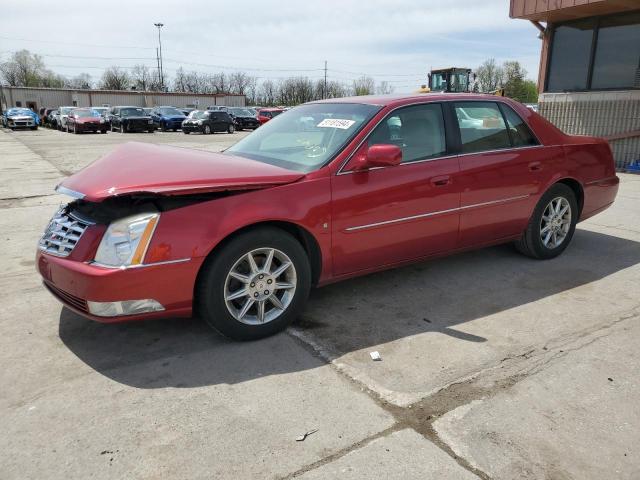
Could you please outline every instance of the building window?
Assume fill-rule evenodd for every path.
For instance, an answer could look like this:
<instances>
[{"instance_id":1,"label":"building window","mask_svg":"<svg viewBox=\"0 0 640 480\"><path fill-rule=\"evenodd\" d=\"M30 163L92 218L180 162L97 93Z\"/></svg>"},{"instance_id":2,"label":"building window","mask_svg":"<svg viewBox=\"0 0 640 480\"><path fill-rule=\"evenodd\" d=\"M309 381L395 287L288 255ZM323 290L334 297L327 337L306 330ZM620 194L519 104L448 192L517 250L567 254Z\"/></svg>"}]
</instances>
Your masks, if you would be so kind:
<instances>
[{"instance_id":1,"label":"building window","mask_svg":"<svg viewBox=\"0 0 640 480\"><path fill-rule=\"evenodd\" d=\"M587 79L590 60L590 55L595 22L591 20L581 20L556 27L554 31L547 85L547 92L560 92L570 90L587 90Z\"/></svg>"},{"instance_id":2,"label":"building window","mask_svg":"<svg viewBox=\"0 0 640 480\"><path fill-rule=\"evenodd\" d=\"M640 12L629 13L593 18L559 24L554 27L545 91L552 92L640 88Z\"/></svg>"},{"instance_id":3,"label":"building window","mask_svg":"<svg viewBox=\"0 0 640 480\"><path fill-rule=\"evenodd\" d=\"M640 88L640 13L604 18L600 21L591 84L591 89L626 88L631 87Z\"/></svg>"},{"instance_id":4,"label":"building window","mask_svg":"<svg viewBox=\"0 0 640 480\"><path fill-rule=\"evenodd\" d=\"M22 107L22 103L21 101L17 101L15 102L16 106L17 107Z\"/></svg>"}]
</instances>

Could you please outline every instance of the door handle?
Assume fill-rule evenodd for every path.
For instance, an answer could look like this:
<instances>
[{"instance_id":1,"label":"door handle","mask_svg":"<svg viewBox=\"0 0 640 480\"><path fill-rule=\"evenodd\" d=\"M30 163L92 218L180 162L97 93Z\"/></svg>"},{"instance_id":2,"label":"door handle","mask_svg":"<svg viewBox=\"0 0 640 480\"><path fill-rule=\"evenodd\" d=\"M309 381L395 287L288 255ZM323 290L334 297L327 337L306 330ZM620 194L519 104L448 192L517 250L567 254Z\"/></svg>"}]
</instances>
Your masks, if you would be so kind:
<instances>
[{"instance_id":1,"label":"door handle","mask_svg":"<svg viewBox=\"0 0 640 480\"><path fill-rule=\"evenodd\" d=\"M451 183L451 179L449 175L442 175L444 176L439 176L431 178L431 181L432 185L437 186L443 186L447 185Z\"/></svg>"},{"instance_id":2,"label":"door handle","mask_svg":"<svg viewBox=\"0 0 640 480\"><path fill-rule=\"evenodd\" d=\"M537 162L533 162L529 163L529 170L532 171L538 171L542 170L542 166L541 162L535 161Z\"/></svg>"}]
</instances>

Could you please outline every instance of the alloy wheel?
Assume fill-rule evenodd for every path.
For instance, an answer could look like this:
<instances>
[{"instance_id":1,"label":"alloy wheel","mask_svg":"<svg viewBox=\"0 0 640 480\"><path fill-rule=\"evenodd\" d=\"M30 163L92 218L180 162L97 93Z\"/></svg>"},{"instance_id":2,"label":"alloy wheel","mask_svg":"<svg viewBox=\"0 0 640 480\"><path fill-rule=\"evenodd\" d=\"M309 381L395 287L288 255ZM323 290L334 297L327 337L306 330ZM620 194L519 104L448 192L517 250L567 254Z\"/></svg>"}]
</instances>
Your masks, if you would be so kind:
<instances>
[{"instance_id":1,"label":"alloy wheel","mask_svg":"<svg viewBox=\"0 0 640 480\"><path fill-rule=\"evenodd\" d=\"M572 214L570 205L567 199L563 197L556 197L549 202L542 214L540 225L540 236L543 246L549 249L554 249L561 245L567 236L571 228Z\"/></svg>"},{"instance_id":2,"label":"alloy wheel","mask_svg":"<svg viewBox=\"0 0 640 480\"><path fill-rule=\"evenodd\" d=\"M273 321L286 311L294 297L297 284L297 278L295 266L289 257L282 251L272 248L259 248L246 253L236 261L228 273L224 284L224 299L228 311L239 322L250 325L259 325Z\"/></svg>"}]
</instances>

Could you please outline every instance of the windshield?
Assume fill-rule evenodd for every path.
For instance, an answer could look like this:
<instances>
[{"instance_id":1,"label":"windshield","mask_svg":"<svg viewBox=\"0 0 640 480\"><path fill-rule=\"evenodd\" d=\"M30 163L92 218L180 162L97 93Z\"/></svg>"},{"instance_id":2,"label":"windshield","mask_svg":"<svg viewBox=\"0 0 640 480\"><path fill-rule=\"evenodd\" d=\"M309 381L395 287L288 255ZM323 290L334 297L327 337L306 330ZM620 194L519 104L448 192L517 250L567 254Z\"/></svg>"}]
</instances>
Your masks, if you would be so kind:
<instances>
[{"instance_id":1,"label":"windshield","mask_svg":"<svg viewBox=\"0 0 640 480\"><path fill-rule=\"evenodd\" d=\"M184 116L184 114L180 111L175 108L171 107L163 107L165 108L160 108L159 110L162 115L171 115Z\"/></svg>"},{"instance_id":2,"label":"windshield","mask_svg":"<svg viewBox=\"0 0 640 480\"><path fill-rule=\"evenodd\" d=\"M201 111L192 111L189 116L189 118L198 119L203 119L207 118L207 112Z\"/></svg>"},{"instance_id":3,"label":"windshield","mask_svg":"<svg viewBox=\"0 0 640 480\"><path fill-rule=\"evenodd\" d=\"M61 107L60 110L60 114L64 115L68 115L69 113L73 108L74 107Z\"/></svg>"},{"instance_id":4,"label":"windshield","mask_svg":"<svg viewBox=\"0 0 640 480\"><path fill-rule=\"evenodd\" d=\"M144 110L141 108L122 108L120 114L121 112L121 116L125 117L130 116L145 116Z\"/></svg>"},{"instance_id":5,"label":"windshield","mask_svg":"<svg viewBox=\"0 0 640 480\"><path fill-rule=\"evenodd\" d=\"M80 117L100 117L100 113L96 110L90 109L77 109L79 110L75 110L71 113Z\"/></svg>"},{"instance_id":6,"label":"windshield","mask_svg":"<svg viewBox=\"0 0 640 480\"><path fill-rule=\"evenodd\" d=\"M307 172L315 170L333 158L355 135L381 107L371 105L318 103L299 106L283 115L265 124L257 130L227 150L228 153L245 157L292 170Z\"/></svg>"},{"instance_id":7,"label":"windshield","mask_svg":"<svg viewBox=\"0 0 640 480\"><path fill-rule=\"evenodd\" d=\"M245 109L239 108L233 108L232 110L231 108L231 113L236 116L246 117L247 116L254 116L252 113Z\"/></svg>"}]
</instances>

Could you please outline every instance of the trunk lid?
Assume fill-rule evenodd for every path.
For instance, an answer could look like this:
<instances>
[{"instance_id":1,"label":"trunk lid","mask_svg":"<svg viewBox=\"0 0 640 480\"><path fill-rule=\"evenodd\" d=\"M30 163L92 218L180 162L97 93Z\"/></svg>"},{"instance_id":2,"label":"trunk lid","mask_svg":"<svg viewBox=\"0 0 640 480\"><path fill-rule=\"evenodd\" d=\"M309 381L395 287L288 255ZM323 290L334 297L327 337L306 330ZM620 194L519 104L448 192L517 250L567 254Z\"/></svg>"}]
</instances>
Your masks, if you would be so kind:
<instances>
[{"instance_id":1,"label":"trunk lid","mask_svg":"<svg viewBox=\"0 0 640 480\"><path fill-rule=\"evenodd\" d=\"M79 197L91 202L99 202L107 198L126 194L147 193L170 195L182 195L221 191L258 189L295 182L305 174L240 157L176 147L171 147L132 142L119 146L113 151L61 182L57 189L70 194L77 193Z\"/></svg>"}]
</instances>

